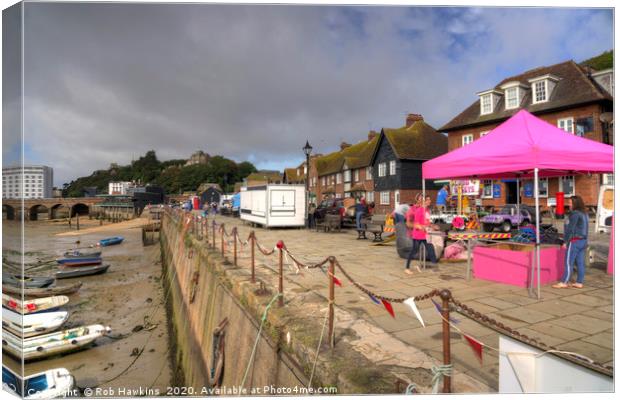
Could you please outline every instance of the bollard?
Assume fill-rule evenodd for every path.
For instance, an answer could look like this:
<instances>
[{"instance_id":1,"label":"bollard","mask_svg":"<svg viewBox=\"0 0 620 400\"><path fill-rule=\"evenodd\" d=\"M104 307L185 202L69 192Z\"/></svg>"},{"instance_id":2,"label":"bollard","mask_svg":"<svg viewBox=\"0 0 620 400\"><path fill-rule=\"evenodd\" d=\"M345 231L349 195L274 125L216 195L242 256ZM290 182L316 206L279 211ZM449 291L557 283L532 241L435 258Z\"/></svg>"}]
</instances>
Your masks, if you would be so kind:
<instances>
[{"instance_id":1,"label":"bollard","mask_svg":"<svg viewBox=\"0 0 620 400\"><path fill-rule=\"evenodd\" d=\"M233 264L236 268L237 264L237 229L238 228L234 227L232 232L233 236Z\"/></svg>"},{"instance_id":2,"label":"bollard","mask_svg":"<svg viewBox=\"0 0 620 400\"><path fill-rule=\"evenodd\" d=\"M250 234L251 248L251 282L253 283L257 282L255 280L255 235L253 230Z\"/></svg>"},{"instance_id":3,"label":"bollard","mask_svg":"<svg viewBox=\"0 0 620 400\"><path fill-rule=\"evenodd\" d=\"M220 225L221 239L221 255L224 256L224 234L225 226L223 223Z\"/></svg>"},{"instance_id":4,"label":"bollard","mask_svg":"<svg viewBox=\"0 0 620 400\"><path fill-rule=\"evenodd\" d=\"M335 262L335 257L331 256L329 258L329 275L328 273L329 281L329 313L328 338L331 349L334 347L334 305L335 291L334 284Z\"/></svg>"},{"instance_id":5,"label":"bollard","mask_svg":"<svg viewBox=\"0 0 620 400\"><path fill-rule=\"evenodd\" d=\"M280 295L278 300L278 304L279 308L284 306L283 293L283 250L284 244L282 240L281 240L277 242L277 247L279 251L279 286L278 291Z\"/></svg>"},{"instance_id":6,"label":"bollard","mask_svg":"<svg viewBox=\"0 0 620 400\"><path fill-rule=\"evenodd\" d=\"M449 301L451 294L449 290L445 289L440 292L440 296L442 299L442 313L443 319L442 323L443 339L443 364L447 365L451 364L450 335L449 314L450 314L449 307ZM443 393L451 393L451 377L447 376L443 376Z\"/></svg>"}]
</instances>

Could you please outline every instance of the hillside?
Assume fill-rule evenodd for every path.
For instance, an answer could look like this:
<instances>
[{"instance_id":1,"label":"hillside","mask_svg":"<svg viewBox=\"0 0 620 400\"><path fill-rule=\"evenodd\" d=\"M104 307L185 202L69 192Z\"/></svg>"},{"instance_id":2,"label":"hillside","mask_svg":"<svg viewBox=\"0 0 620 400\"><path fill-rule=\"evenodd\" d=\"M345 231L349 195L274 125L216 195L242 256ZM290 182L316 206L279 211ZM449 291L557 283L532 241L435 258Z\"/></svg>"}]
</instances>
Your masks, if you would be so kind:
<instances>
[{"instance_id":1,"label":"hillside","mask_svg":"<svg viewBox=\"0 0 620 400\"><path fill-rule=\"evenodd\" d=\"M611 51L606 51L601 54L579 63L584 66L588 66L596 70L602 70L606 69L613 68L613 50L609 50Z\"/></svg>"}]
</instances>

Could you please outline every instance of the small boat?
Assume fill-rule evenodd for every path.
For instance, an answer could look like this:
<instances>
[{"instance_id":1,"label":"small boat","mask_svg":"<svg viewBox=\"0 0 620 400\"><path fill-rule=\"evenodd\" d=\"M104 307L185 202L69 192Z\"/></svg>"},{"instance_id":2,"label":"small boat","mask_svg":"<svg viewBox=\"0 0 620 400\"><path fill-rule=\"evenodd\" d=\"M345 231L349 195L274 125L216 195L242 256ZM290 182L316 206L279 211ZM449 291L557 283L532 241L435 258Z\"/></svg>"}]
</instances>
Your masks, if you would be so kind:
<instances>
[{"instance_id":1,"label":"small boat","mask_svg":"<svg viewBox=\"0 0 620 400\"><path fill-rule=\"evenodd\" d=\"M71 250L73 251L68 251L63 254L64 259L65 258L85 258L100 257L102 252L99 250L92 250L88 251L80 250Z\"/></svg>"},{"instance_id":2,"label":"small boat","mask_svg":"<svg viewBox=\"0 0 620 400\"><path fill-rule=\"evenodd\" d=\"M16 295L22 295L22 294L26 297L47 297L62 294L69 294L74 293L78 291L82 285L81 281L70 285L64 286L54 286L43 288L34 288L26 289L22 290L21 288L10 285L3 285L1 290L5 293Z\"/></svg>"},{"instance_id":3,"label":"small boat","mask_svg":"<svg viewBox=\"0 0 620 400\"><path fill-rule=\"evenodd\" d=\"M72 258L61 258L57 259L56 262L65 266L79 266L96 265L101 264L103 258L99 257L76 257Z\"/></svg>"},{"instance_id":4,"label":"small boat","mask_svg":"<svg viewBox=\"0 0 620 400\"><path fill-rule=\"evenodd\" d=\"M28 314L50 312L55 310L69 302L69 298L66 296L54 296L22 301L4 294L2 294L2 304L4 307L23 314Z\"/></svg>"},{"instance_id":5,"label":"small boat","mask_svg":"<svg viewBox=\"0 0 620 400\"><path fill-rule=\"evenodd\" d=\"M54 283L55 279L50 277L35 277L2 273L2 285L11 285L20 288L42 288L47 287Z\"/></svg>"},{"instance_id":6,"label":"small boat","mask_svg":"<svg viewBox=\"0 0 620 400\"><path fill-rule=\"evenodd\" d=\"M60 270L55 273L56 279L64 279L85 276L93 275L102 274L106 272L110 266L110 263L105 265L95 266L89 266L80 268L76 268L68 270Z\"/></svg>"},{"instance_id":7,"label":"small boat","mask_svg":"<svg viewBox=\"0 0 620 400\"><path fill-rule=\"evenodd\" d=\"M23 339L7 331L3 331L2 338L2 348L9 354L18 359L22 359L26 361L34 360L81 349L95 341L98 338L111 331L110 327L106 327L102 325L96 324L94 325L84 326L30 338Z\"/></svg>"},{"instance_id":8,"label":"small boat","mask_svg":"<svg viewBox=\"0 0 620 400\"><path fill-rule=\"evenodd\" d=\"M28 337L45 334L57 330L65 323L69 316L68 312L64 311L35 314L29 314L23 315L4 308L2 310L2 324L3 328L18 336Z\"/></svg>"},{"instance_id":9,"label":"small boat","mask_svg":"<svg viewBox=\"0 0 620 400\"><path fill-rule=\"evenodd\" d=\"M98 246L102 246L102 247L119 244L124 240L124 237L118 236L117 237L113 237L101 239L97 244Z\"/></svg>"},{"instance_id":10,"label":"small boat","mask_svg":"<svg viewBox=\"0 0 620 400\"><path fill-rule=\"evenodd\" d=\"M20 398L31 400L49 399L67 396L73 390L75 383L75 379L66 368L54 368L22 378L3 364L2 369L2 383L4 389ZM22 397L22 390L27 394Z\"/></svg>"}]
</instances>

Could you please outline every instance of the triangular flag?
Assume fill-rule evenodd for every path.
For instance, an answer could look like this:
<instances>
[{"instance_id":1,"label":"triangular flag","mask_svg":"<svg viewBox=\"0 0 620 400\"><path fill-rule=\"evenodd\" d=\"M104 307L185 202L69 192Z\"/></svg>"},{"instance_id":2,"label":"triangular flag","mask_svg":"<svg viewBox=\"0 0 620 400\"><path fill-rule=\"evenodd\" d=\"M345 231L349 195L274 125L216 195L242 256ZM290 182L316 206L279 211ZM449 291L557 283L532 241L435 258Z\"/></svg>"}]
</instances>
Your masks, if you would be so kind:
<instances>
[{"instance_id":1,"label":"triangular flag","mask_svg":"<svg viewBox=\"0 0 620 400\"><path fill-rule=\"evenodd\" d=\"M381 301L386 309L390 314L391 316L395 318L395 315L392 307L389 301L382 299L381 300Z\"/></svg>"},{"instance_id":2,"label":"triangular flag","mask_svg":"<svg viewBox=\"0 0 620 400\"><path fill-rule=\"evenodd\" d=\"M535 391L536 387L535 383L536 381L536 356L534 353L530 354L521 354L507 353L507 357L510 364L511 365L524 393L531 393Z\"/></svg>"},{"instance_id":3,"label":"triangular flag","mask_svg":"<svg viewBox=\"0 0 620 400\"><path fill-rule=\"evenodd\" d=\"M431 300L440 314L442 314L442 308L437 302L432 299ZM452 317L449 317L449 321L455 324L457 324L461 322L457 319Z\"/></svg>"},{"instance_id":4,"label":"triangular flag","mask_svg":"<svg viewBox=\"0 0 620 400\"><path fill-rule=\"evenodd\" d=\"M333 276L332 276L334 283L339 286L342 287L342 283L341 282L337 277Z\"/></svg>"},{"instance_id":5,"label":"triangular flag","mask_svg":"<svg viewBox=\"0 0 620 400\"><path fill-rule=\"evenodd\" d=\"M404 301L405 304L409 306L414 314L420 322L423 327L425 327L424 321L423 320L416 305L413 297Z\"/></svg>"},{"instance_id":6,"label":"triangular flag","mask_svg":"<svg viewBox=\"0 0 620 400\"><path fill-rule=\"evenodd\" d=\"M371 294L368 294L368 295L373 302L378 305L381 305L381 302Z\"/></svg>"},{"instance_id":7,"label":"triangular flag","mask_svg":"<svg viewBox=\"0 0 620 400\"><path fill-rule=\"evenodd\" d=\"M481 364L482 364L482 344L476 340L467 335L463 334L464 337L467 341L476 354L479 359Z\"/></svg>"}]
</instances>

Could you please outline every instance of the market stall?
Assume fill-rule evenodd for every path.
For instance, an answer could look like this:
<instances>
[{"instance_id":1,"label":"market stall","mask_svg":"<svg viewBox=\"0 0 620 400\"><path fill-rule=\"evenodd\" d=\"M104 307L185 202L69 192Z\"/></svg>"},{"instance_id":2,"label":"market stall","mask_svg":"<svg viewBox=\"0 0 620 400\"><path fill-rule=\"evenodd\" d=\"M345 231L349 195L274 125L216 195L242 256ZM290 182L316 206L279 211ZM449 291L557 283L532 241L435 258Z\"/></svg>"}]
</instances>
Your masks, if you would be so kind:
<instances>
[{"instance_id":1,"label":"market stall","mask_svg":"<svg viewBox=\"0 0 620 400\"><path fill-rule=\"evenodd\" d=\"M470 144L423 163L423 180L430 179L464 178L481 179L533 179L536 209L536 219L535 268L538 277L530 280L531 285L536 280L538 298L540 298L540 270L541 266L540 237L540 219L539 178L557 177L569 175L613 172L613 146L593 141L570 134L536 117L525 110L522 110L483 137Z\"/></svg>"}]
</instances>

